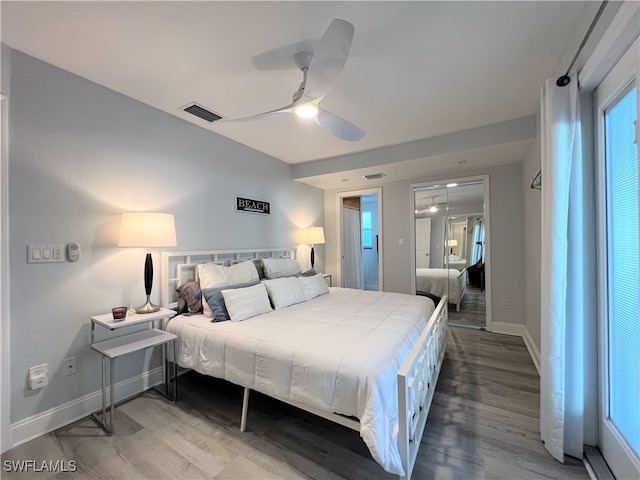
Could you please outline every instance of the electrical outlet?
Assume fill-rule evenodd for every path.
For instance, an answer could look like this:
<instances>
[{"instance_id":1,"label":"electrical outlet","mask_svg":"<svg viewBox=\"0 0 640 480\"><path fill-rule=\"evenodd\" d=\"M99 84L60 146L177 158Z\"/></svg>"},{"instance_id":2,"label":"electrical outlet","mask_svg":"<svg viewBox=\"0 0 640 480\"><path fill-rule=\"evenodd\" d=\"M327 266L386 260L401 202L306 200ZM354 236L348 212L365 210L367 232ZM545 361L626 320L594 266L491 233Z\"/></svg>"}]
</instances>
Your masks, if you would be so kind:
<instances>
[{"instance_id":1,"label":"electrical outlet","mask_svg":"<svg viewBox=\"0 0 640 480\"><path fill-rule=\"evenodd\" d=\"M28 371L29 377L29 390L35 390L43 387L48 384L48 366L46 363L34 367L30 367Z\"/></svg>"},{"instance_id":2,"label":"electrical outlet","mask_svg":"<svg viewBox=\"0 0 640 480\"><path fill-rule=\"evenodd\" d=\"M508 299L502 299L502 308L505 309L509 309L510 307L510 300Z\"/></svg>"},{"instance_id":3,"label":"electrical outlet","mask_svg":"<svg viewBox=\"0 0 640 480\"><path fill-rule=\"evenodd\" d=\"M70 357L63 360L63 366L64 376L67 376L75 374L77 370L77 365L76 360L78 359L74 356L75 357Z\"/></svg>"}]
</instances>

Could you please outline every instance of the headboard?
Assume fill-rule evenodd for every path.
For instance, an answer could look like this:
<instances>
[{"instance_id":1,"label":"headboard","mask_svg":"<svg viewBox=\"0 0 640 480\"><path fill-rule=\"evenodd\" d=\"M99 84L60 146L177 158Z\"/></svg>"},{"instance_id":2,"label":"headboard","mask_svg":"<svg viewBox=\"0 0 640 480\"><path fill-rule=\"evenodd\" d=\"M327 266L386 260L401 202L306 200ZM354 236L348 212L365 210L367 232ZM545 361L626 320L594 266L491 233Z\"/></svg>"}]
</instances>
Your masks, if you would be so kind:
<instances>
[{"instance_id":1,"label":"headboard","mask_svg":"<svg viewBox=\"0 0 640 480\"><path fill-rule=\"evenodd\" d=\"M176 287L188 281L196 280L196 265L203 263L214 262L221 265L229 265L242 261L261 258L296 258L296 247L282 247L280 248L225 250L183 251L162 252L161 283L161 306L172 309L177 307L177 299Z\"/></svg>"}]
</instances>

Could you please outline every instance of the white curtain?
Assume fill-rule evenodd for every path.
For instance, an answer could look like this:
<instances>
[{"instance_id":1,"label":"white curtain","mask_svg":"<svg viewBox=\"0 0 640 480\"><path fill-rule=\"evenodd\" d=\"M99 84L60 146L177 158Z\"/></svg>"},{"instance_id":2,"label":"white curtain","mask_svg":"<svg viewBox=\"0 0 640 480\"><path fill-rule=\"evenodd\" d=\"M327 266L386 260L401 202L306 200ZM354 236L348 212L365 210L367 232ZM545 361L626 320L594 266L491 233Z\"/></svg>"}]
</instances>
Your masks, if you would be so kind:
<instances>
[{"instance_id":1,"label":"white curtain","mask_svg":"<svg viewBox=\"0 0 640 480\"><path fill-rule=\"evenodd\" d=\"M355 209L342 206L342 286L348 288L363 289L362 247L361 236L361 226L360 211Z\"/></svg>"},{"instance_id":2,"label":"white curtain","mask_svg":"<svg viewBox=\"0 0 640 480\"><path fill-rule=\"evenodd\" d=\"M557 87L554 79L547 80L541 99L542 170L541 361L540 429L545 448L562 463L565 455L582 458L584 444L596 443L597 359L595 305L595 226L594 173L591 154L583 155L579 97L576 74L572 74L570 84L565 87Z\"/></svg>"},{"instance_id":3,"label":"white curtain","mask_svg":"<svg viewBox=\"0 0 640 480\"><path fill-rule=\"evenodd\" d=\"M484 249L485 241L484 243L485 236L483 219L478 216L475 221L473 232L473 247L472 252L471 261L470 265L474 265L479 261L484 259Z\"/></svg>"}]
</instances>

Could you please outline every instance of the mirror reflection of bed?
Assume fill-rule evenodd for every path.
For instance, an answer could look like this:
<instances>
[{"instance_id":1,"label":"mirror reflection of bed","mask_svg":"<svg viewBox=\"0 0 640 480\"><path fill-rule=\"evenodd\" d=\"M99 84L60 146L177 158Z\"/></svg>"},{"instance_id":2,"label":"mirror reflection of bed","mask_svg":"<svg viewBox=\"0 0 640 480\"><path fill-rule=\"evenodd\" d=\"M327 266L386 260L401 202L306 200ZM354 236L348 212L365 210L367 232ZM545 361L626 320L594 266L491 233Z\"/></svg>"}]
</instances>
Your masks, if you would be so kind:
<instances>
[{"instance_id":1,"label":"mirror reflection of bed","mask_svg":"<svg viewBox=\"0 0 640 480\"><path fill-rule=\"evenodd\" d=\"M484 179L457 183L451 182L443 182L414 185L415 241L415 294L427 296L438 302L445 293L449 299L449 324L477 328L486 328L486 297L484 276L485 241L485 204Z\"/></svg>"}]
</instances>

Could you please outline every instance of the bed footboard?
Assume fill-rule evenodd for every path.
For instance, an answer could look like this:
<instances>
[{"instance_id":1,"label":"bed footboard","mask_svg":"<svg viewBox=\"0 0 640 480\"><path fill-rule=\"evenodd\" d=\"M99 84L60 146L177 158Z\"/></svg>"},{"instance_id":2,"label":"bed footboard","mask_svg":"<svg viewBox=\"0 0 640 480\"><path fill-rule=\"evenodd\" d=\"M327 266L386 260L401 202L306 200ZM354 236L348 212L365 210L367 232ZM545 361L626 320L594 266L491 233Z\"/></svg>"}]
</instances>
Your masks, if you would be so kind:
<instances>
[{"instance_id":1,"label":"bed footboard","mask_svg":"<svg viewBox=\"0 0 640 480\"><path fill-rule=\"evenodd\" d=\"M399 426L398 445L405 474L401 479L410 479L413 469L424 430L446 348L447 338L447 296L443 296L418 340L406 358L397 375L398 393L398 412Z\"/></svg>"}]
</instances>

